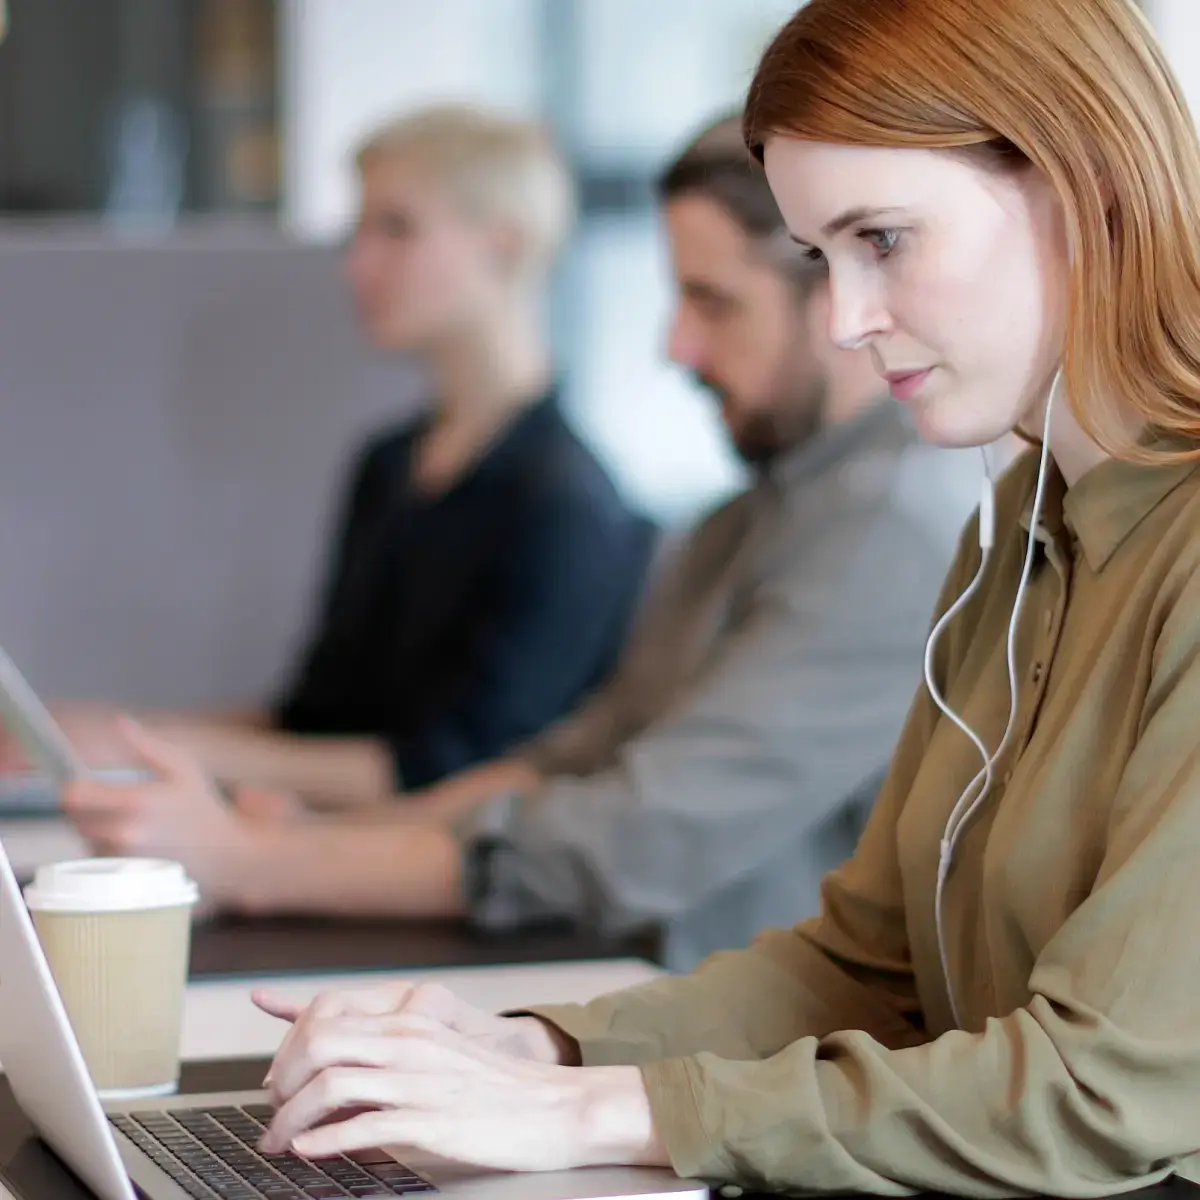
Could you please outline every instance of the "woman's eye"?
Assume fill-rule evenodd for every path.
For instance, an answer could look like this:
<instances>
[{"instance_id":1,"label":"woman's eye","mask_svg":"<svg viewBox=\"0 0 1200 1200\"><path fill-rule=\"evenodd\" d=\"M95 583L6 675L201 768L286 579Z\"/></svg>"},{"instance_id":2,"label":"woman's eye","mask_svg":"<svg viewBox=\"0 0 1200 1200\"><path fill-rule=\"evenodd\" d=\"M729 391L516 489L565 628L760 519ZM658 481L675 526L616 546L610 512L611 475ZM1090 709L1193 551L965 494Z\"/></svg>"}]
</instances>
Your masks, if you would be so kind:
<instances>
[{"instance_id":1,"label":"woman's eye","mask_svg":"<svg viewBox=\"0 0 1200 1200\"><path fill-rule=\"evenodd\" d=\"M803 258L807 261L813 263L818 263L824 260L824 253L816 247L810 246L803 249Z\"/></svg>"},{"instance_id":2,"label":"woman's eye","mask_svg":"<svg viewBox=\"0 0 1200 1200\"><path fill-rule=\"evenodd\" d=\"M874 229L861 231L859 236L870 243L879 253L882 257L886 257L894 251L899 243L901 234L898 229Z\"/></svg>"}]
</instances>

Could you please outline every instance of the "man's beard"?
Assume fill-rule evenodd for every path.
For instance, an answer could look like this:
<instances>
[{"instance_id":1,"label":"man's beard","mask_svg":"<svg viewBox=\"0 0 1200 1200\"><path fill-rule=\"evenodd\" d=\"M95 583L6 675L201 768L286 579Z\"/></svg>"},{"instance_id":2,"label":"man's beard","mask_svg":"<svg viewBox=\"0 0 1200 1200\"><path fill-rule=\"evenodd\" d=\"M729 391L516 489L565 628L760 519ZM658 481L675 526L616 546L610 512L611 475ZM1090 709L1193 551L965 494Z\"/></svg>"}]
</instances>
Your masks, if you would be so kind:
<instances>
[{"instance_id":1,"label":"man's beard","mask_svg":"<svg viewBox=\"0 0 1200 1200\"><path fill-rule=\"evenodd\" d=\"M826 382L819 378L807 380L805 385L779 383L769 403L747 417L736 430L729 430L731 441L740 458L757 473L763 471L779 458L791 452L820 432L824 424L827 394ZM695 381L708 391L725 407L730 403L730 394L712 379L701 373L695 373Z\"/></svg>"}]
</instances>

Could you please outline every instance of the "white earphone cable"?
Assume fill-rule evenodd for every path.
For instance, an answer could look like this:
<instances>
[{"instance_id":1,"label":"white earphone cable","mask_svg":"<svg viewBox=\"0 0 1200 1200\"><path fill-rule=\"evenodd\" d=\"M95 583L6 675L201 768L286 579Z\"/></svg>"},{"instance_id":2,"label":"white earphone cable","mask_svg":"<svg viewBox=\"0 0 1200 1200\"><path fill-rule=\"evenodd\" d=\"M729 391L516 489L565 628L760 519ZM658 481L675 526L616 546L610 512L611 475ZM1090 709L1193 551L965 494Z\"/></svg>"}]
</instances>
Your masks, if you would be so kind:
<instances>
[{"instance_id":1,"label":"white earphone cable","mask_svg":"<svg viewBox=\"0 0 1200 1200\"><path fill-rule=\"evenodd\" d=\"M942 832L935 890L935 927L942 970L952 1014L957 1027L962 1024L950 972L948 950L944 921L944 893L959 837L989 795L995 765L1006 750L1015 727L1019 695L1016 658L1016 638L1035 554L1037 526L1041 516L1048 467L1051 415L1061 381L1061 372L1056 374L1047 399L1040 459L1025 558L1007 630L1006 649L1009 708L1004 734L994 752L989 753L983 739L949 705L938 686L933 669L935 645L951 619L960 612L979 587L987 568L994 538L994 495L989 464L984 451L985 485L980 510L981 563L969 586L935 625L925 647L925 681L936 707L966 734L981 756L983 765L958 798Z\"/></svg>"}]
</instances>

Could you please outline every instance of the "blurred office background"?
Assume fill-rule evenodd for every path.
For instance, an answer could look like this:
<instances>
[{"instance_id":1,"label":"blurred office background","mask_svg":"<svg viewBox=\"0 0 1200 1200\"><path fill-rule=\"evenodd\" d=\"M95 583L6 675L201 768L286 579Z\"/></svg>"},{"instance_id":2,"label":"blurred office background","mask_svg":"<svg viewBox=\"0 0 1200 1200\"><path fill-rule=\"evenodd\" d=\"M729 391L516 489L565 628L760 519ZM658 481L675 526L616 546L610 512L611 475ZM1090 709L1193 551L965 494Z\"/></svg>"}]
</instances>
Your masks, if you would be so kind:
<instances>
[{"instance_id":1,"label":"blurred office background","mask_svg":"<svg viewBox=\"0 0 1200 1200\"><path fill-rule=\"evenodd\" d=\"M421 384L402 363L374 360L358 342L337 273L337 246L355 206L349 150L367 127L406 106L459 97L545 118L555 129L582 182L582 223L558 280L551 315L576 421L635 500L666 523L682 523L737 485L740 476L706 400L661 358L671 293L651 185L660 163L701 123L742 96L759 51L796 0L8 0L9 29L0 64L0 641L48 694L102 694L133 705L252 702L273 686L309 611L339 473L367 428L419 401ZM1196 0L1145 0L1173 52L1200 41Z\"/></svg>"}]
</instances>

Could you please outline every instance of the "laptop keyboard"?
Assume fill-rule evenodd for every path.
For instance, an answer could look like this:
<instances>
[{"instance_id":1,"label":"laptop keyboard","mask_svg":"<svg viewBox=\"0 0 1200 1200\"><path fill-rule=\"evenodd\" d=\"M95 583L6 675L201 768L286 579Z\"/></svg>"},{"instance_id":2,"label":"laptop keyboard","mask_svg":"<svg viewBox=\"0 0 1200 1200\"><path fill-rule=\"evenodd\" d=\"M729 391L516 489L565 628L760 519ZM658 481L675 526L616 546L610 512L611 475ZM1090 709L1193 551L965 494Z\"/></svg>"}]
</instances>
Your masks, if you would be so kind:
<instances>
[{"instance_id":1,"label":"laptop keyboard","mask_svg":"<svg viewBox=\"0 0 1200 1200\"><path fill-rule=\"evenodd\" d=\"M388 1197L437 1193L436 1187L381 1151L317 1160L304 1159L292 1154L265 1155L255 1149L274 1111L267 1105L142 1112L109 1116L110 1122L195 1200L339 1200L344 1197Z\"/></svg>"}]
</instances>

